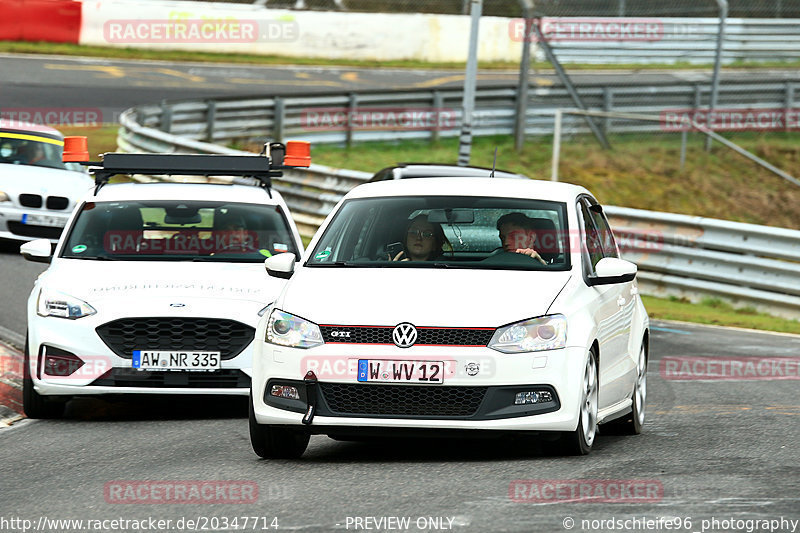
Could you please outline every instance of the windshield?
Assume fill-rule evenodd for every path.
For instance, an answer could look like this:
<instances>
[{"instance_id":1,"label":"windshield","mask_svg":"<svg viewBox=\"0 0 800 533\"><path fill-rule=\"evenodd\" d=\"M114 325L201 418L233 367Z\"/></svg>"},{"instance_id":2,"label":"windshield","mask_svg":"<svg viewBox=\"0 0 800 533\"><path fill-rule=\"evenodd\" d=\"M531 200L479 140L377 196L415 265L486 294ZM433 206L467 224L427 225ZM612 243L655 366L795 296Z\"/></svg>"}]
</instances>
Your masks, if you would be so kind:
<instances>
[{"instance_id":1,"label":"windshield","mask_svg":"<svg viewBox=\"0 0 800 533\"><path fill-rule=\"evenodd\" d=\"M33 135L25 135L0 131L0 163L37 166L83 172L82 166L77 163L62 163L62 157L63 146L60 141L43 137L37 137Z\"/></svg>"},{"instance_id":2,"label":"windshield","mask_svg":"<svg viewBox=\"0 0 800 533\"><path fill-rule=\"evenodd\" d=\"M85 204L75 220L61 255L66 258L110 260L184 260L238 262L261 262L275 253L290 252L299 255L286 219L279 207L266 205L200 201L125 201L121 202L91 202Z\"/></svg>"},{"instance_id":3,"label":"windshield","mask_svg":"<svg viewBox=\"0 0 800 533\"><path fill-rule=\"evenodd\" d=\"M468 197L402 197L355 199L344 204L324 232L306 264L310 266L367 267L419 267L540 270L568 270L570 266L567 237L566 205L558 202L502 198Z\"/></svg>"}]
</instances>

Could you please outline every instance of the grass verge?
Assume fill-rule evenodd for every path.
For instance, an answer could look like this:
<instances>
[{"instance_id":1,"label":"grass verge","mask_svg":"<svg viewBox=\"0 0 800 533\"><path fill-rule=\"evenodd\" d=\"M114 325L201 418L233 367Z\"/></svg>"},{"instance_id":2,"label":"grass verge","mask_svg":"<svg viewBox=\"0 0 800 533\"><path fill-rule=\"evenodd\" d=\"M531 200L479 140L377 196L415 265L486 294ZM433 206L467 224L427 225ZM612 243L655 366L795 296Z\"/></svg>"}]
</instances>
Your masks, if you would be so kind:
<instances>
[{"instance_id":1,"label":"grass verge","mask_svg":"<svg viewBox=\"0 0 800 533\"><path fill-rule=\"evenodd\" d=\"M387 67L421 69L455 69L462 70L466 67L464 62L428 62L417 60L397 60L381 61L275 56L250 54L199 52L175 50L158 50L128 47L109 47L82 45L64 43L0 41L0 53L20 53L93 57L130 60L147 60L272 65L348 66L359 68ZM586 64L568 64L567 69L572 70L697 70L708 71L713 65L700 65L681 62L660 64L620 64L608 65ZM800 60L793 61L747 62L738 61L725 68L749 69L768 68L800 68ZM503 61L487 62L479 61L479 68L493 70L517 70L520 64L515 61ZM531 68L538 73L552 72L552 66L546 62L531 62Z\"/></svg>"},{"instance_id":2,"label":"grass verge","mask_svg":"<svg viewBox=\"0 0 800 533\"><path fill-rule=\"evenodd\" d=\"M673 320L705 324L737 327L760 330L800 334L800 321L781 318L758 312L751 308L736 308L718 299L712 298L706 298L698 303L692 303L687 300L674 297L665 298L643 295L642 299L651 319Z\"/></svg>"},{"instance_id":3,"label":"grass verge","mask_svg":"<svg viewBox=\"0 0 800 533\"><path fill-rule=\"evenodd\" d=\"M617 135L610 137L613 150L603 150L592 137L578 136L562 140L560 174L562 181L584 186L594 193L602 204L622 206L800 229L800 188L771 173L719 144L709 153L705 152L700 134L690 134L685 167L680 167L680 133L646 135ZM428 162L457 163L458 139L446 139L433 143L426 141L407 141L354 146L349 149L328 145L312 146L312 161L320 164L372 172L399 162ZM540 137L528 139L521 153L516 153L510 136L474 138L471 165L492 167L494 148L498 148L497 167L540 179L549 179L552 153L552 139ZM736 133L732 140L789 173L800 176L800 133L771 132L763 134Z\"/></svg>"}]
</instances>

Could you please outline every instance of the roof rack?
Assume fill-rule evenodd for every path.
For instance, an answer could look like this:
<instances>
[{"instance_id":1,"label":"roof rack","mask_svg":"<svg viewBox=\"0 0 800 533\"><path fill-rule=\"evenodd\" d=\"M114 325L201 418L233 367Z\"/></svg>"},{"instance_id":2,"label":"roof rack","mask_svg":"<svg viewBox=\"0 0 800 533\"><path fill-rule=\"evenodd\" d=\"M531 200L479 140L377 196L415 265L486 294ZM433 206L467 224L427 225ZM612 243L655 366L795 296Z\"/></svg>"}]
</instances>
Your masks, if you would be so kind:
<instances>
[{"instance_id":1,"label":"roof rack","mask_svg":"<svg viewBox=\"0 0 800 533\"><path fill-rule=\"evenodd\" d=\"M282 143L266 143L261 154L257 155L161 154L153 154L105 153L101 162L89 162L86 137L66 137L63 158L64 162L78 162L86 166L95 179L95 195L114 175L127 174L183 175L248 177L257 180L257 185L265 189L271 197L271 178L282 176L282 170L310 166L310 146L308 142L300 141L288 141L286 145Z\"/></svg>"}]
</instances>

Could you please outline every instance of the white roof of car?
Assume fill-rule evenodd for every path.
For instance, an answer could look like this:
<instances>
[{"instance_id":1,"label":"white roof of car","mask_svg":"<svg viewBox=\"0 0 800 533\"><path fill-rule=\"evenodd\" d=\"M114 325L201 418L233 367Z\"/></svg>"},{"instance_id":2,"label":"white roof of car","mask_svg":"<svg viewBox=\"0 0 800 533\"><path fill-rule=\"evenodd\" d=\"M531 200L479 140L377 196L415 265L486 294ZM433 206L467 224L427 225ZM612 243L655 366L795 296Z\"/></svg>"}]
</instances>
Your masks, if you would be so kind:
<instances>
[{"instance_id":1,"label":"white roof of car","mask_svg":"<svg viewBox=\"0 0 800 533\"><path fill-rule=\"evenodd\" d=\"M125 183L104 185L96 195L89 198L94 201L154 200L218 201L246 203L257 203L275 205L282 204L281 197L273 188L271 191L272 199L267 190L256 186L195 183L171 183L160 182L156 183Z\"/></svg>"},{"instance_id":2,"label":"white roof of car","mask_svg":"<svg viewBox=\"0 0 800 533\"><path fill-rule=\"evenodd\" d=\"M0 130L15 131L24 131L42 134L59 138L63 138L63 135L57 130L47 126L25 122L9 119L0 118Z\"/></svg>"},{"instance_id":3,"label":"white roof of car","mask_svg":"<svg viewBox=\"0 0 800 533\"><path fill-rule=\"evenodd\" d=\"M390 180L363 184L350 191L346 196L347 199L372 197L428 195L435 196L470 196L524 198L564 202L570 202L580 194L591 194L584 187L567 183L531 179L527 180L502 178L465 178L461 177L451 178L433 178Z\"/></svg>"}]
</instances>

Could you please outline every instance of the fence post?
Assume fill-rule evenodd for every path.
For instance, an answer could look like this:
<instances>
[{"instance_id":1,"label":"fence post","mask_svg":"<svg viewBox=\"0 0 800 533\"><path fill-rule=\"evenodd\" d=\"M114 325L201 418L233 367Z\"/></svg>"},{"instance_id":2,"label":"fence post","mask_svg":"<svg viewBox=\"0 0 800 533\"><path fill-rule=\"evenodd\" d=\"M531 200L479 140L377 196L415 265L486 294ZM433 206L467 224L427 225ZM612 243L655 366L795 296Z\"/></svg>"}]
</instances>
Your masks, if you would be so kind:
<instances>
[{"instance_id":1,"label":"fence post","mask_svg":"<svg viewBox=\"0 0 800 533\"><path fill-rule=\"evenodd\" d=\"M563 114L561 109L555 109L553 141L553 151L551 163L551 181L559 181L559 162L560 156L561 134L562 120Z\"/></svg>"},{"instance_id":2,"label":"fence post","mask_svg":"<svg viewBox=\"0 0 800 533\"><path fill-rule=\"evenodd\" d=\"M727 0L717 0L719 11L719 28L717 38L714 68L712 76L711 91L709 110L713 111L717 104L719 88L719 82L721 59L728 9L728 4ZM706 150L708 153L711 149L711 137L706 137Z\"/></svg>"},{"instance_id":3,"label":"fence post","mask_svg":"<svg viewBox=\"0 0 800 533\"><path fill-rule=\"evenodd\" d=\"M789 113L791 113L794 106L794 83L787 81L785 84L784 118L785 128L786 132L790 130L788 121L788 117Z\"/></svg>"},{"instance_id":4,"label":"fence post","mask_svg":"<svg viewBox=\"0 0 800 533\"><path fill-rule=\"evenodd\" d=\"M283 98L279 97L275 97L273 107L273 136L276 142L281 142L284 136L285 108L285 102Z\"/></svg>"},{"instance_id":5,"label":"fence post","mask_svg":"<svg viewBox=\"0 0 800 533\"><path fill-rule=\"evenodd\" d=\"M605 86L603 89L603 110L607 112L613 111L613 88L609 86ZM611 128L611 118L606 117L603 122L603 133L607 135Z\"/></svg>"},{"instance_id":6,"label":"fence post","mask_svg":"<svg viewBox=\"0 0 800 533\"><path fill-rule=\"evenodd\" d=\"M436 90L433 93L433 116L434 122L431 129L431 142L438 142L440 138L440 117L443 107L443 97L440 91Z\"/></svg>"},{"instance_id":7,"label":"fence post","mask_svg":"<svg viewBox=\"0 0 800 533\"><path fill-rule=\"evenodd\" d=\"M213 143L214 139L214 131L216 116L216 100L207 100L206 105L207 105L206 118L206 137L207 141Z\"/></svg>"},{"instance_id":8,"label":"fence post","mask_svg":"<svg viewBox=\"0 0 800 533\"><path fill-rule=\"evenodd\" d=\"M527 123L527 107L529 98L528 93L529 81L530 59L531 37L534 12L532 0L520 0L524 21L523 47L520 65L516 98L514 131L515 141L515 150L520 153L524 147L525 131Z\"/></svg>"},{"instance_id":9,"label":"fence post","mask_svg":"<svg viewBox=\"0 0 800 533\"><path fill-rule=\"evenodd\" d=\"M354 116L358 106L358 97L357 93L350 93L349 98L346 132L346 147L349 148L351 147L353 140L353 121L349 118Z\"/></svg>"}]
</instances>

